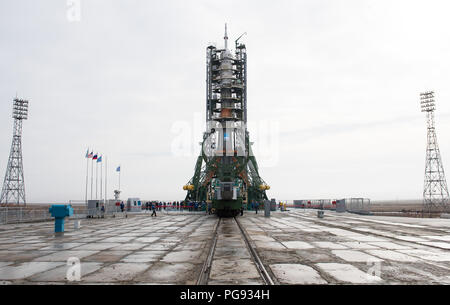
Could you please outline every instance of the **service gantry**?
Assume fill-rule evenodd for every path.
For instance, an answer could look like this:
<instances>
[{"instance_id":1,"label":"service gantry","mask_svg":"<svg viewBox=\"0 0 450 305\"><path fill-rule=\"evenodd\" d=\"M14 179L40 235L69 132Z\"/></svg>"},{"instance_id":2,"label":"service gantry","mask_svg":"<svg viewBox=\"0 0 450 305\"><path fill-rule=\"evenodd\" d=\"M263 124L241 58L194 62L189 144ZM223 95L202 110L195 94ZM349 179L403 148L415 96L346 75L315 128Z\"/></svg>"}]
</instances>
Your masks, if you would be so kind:
<instances>
[{"instance_id":1,"label":"service gantry","mask_svg":"<svg viewBox=\"0 0 450 305\"><path fill-rule=\"evenodd\" d=\"M257 162L253 154L247 128L247 55L245 45L238 42L242 35L235 41L235 48L234 55L228 48L227 26L225 24L224 49L219 49L212 45L207 47L206 84L206 131L204 132L201 152L197 159L194 175L183 188L187 192L186 201L204 201L212 205L219 215L235 214L244 206L248 204L261 204L263 200L267 200L266 190L270 188L259 175Z\"/></svg>"}]
</instances>

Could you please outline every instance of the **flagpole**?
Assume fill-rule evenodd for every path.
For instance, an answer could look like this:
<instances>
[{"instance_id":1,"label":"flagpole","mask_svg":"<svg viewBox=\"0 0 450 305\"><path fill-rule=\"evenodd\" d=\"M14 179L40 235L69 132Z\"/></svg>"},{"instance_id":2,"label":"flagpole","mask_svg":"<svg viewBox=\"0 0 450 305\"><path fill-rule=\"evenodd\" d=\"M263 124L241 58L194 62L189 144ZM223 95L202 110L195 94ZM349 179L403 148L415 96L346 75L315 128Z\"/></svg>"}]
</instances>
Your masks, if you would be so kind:
<instances>
[{"instance_id":1,"label":"flagpole","mask_svg":"<svg viewBox=\"0 0 450 305\"><path fill-rule=\"evenodd\" d=\"M86 182L85 197L85 202L87 206L87 197L88 181L88 162L89 160L88 155L86 157L87 161L87 165L86 178ZM87 155L89 152L89 149L88 148Z\"/></svg>"},{"instance_id":2,"label":"flagpole","mask_svg":"<svg viewBox=\"0 0 450 305\"><path fill-rule=\"evenodd\" d=\"M93 161L94 161L92 157L91 170L91 195L90 197L92 198L90 198L92 201L93 197Z\"/></svg>"},{"instance_id":3,"label":"flagpole","mask_svg":"<svg viewBox=\"0 0 450 305\"><path fill-rule=\"evenodd\" d=\"M103 162L102 161L104 160L101 160L100 165L101 168L100 173L101 171L100 180L100 199L103 200L102 191L103 184L102 183L103 165L102 167Z\"/></svg>"},{"instance_id":4,"label":"flagpole","mask_svg":"<svg viewBox=\"0 0 450 305\"><path fill-rule=\"evenodd\" d=\"M104 193L105 199L105 203L107 200L107 158L105 155L105 195Z\"/></svg>"},{"instance_id":5,"label":"flagpole","mask_svg":"<svg viewBox=\"0 0 450 305\"><path fill-rule=\"evenodd\" d=\"M98 200L98 161L96 161L96 190L95 188L96 192L96 196L95 199ZM98 157L97 158L98 160Z\"/></svg>"}]
</instances>

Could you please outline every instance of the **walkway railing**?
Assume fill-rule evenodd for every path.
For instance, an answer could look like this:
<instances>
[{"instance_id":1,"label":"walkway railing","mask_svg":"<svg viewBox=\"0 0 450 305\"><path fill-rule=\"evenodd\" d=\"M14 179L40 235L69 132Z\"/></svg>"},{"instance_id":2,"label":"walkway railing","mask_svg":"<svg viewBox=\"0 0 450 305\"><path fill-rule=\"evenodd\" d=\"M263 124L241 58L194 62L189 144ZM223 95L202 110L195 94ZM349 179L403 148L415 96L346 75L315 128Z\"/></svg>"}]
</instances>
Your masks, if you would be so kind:
<instances>
[{"instance_id":1,"label":"walkway railing","mask_svg":"<svg viewBox=\"0 0 450 305\"><path fill-rule=\"evenodd\" d=\"M50 214L48 209L35 209L23 207L0 207L0 224L17 223L51 220L52 218Z\"/></svg>"},{"instance_id":2,"label":"walkway railing","mask_svg":"<svg viewBox=\"0 0 450 305\"><path fill-rule=\"evenodd\" d=\"M25 207L0 207L0 225L6 224L46 221L50 221L54 219L49 212L49 208L42 208L44 207L35 208L29 206ZM88 209L84 206L72 206L74 210L73 215L68 219L76 219L95 218L110 217L114 215L120 216L128 213L126 205L123 214L121 211L120 206L107 206L104 212L99 208ZM199 213L205 213L205 207L200 205L196 206L192 205L177 206L173 205L161 205L156 208L157 213L172 214L176 212ZM138 212L146 212L144 211L152 212L151 208L147 209L144 205Z\"/></svg>"}]
</instances>

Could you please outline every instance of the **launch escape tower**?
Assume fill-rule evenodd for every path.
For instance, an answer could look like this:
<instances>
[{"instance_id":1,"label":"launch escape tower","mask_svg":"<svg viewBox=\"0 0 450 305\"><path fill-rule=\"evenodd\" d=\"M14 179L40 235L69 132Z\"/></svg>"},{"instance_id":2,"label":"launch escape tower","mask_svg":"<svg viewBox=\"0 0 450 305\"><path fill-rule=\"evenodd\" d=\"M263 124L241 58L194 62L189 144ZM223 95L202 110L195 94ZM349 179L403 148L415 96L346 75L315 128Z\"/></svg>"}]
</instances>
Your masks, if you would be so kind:
<instances>
[{"instance_id":1,"label":"launch escape tower","mask_svg":"<svg viewBox=\"0 0 450 305\"><path fill-rule=\"evenodd\" d=\"M434 118L435 103L433 90L420 94L421 102L421 111L426 113L427 121L427 138L426 161L424 185L423 197L424 211L431 213L449 211L449 194L439 149L437 141Z\"/></svg>"},{"instance_id":2,"label":"launch escape tower","mask_svg":"<svg viewBox=\"0 0 450 305\"><path fill-rule=\"evenodd\" d=\"M0 199L0 203L8 204L13 203L18 204L22 201L26 206L24 178L22 152L22 143L21 139L22 133L22 122L28 118L28 101L15 98L14 100L12 117L14 118L14 123L13 136L11 148L7 167L2 191Z\"/></svg>"},{"instance_id":3,"label":"launch escape tower","mask_svg":"<svg viewBox=\"0 0 450 305\"><path fill-rule=\"evenodd\" d=\"M247 121L247 57L245 45L238 42L242 35L235 41L235 50L234 55L228 48L227 26L225 26L224 49L219 49L211 45L207 47L206 82L206 130L203 135L202 150L196 161L194 176L182 188L187 191L186 201L203 201L210 202L219 215L235 214L244 205L252 203L260 203L267 198L266 191L270 188L259 175L257 162L253 154L246 125Z\"/></svg>"}]
</instances>

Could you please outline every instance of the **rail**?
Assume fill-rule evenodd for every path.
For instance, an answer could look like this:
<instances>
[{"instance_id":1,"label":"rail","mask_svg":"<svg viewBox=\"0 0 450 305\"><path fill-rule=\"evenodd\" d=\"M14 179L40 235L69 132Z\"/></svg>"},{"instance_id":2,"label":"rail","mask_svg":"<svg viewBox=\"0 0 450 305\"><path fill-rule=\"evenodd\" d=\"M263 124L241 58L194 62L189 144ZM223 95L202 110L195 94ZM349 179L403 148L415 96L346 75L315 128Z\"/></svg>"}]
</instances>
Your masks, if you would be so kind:
<instances>
[{"instance_id":1,"label":"rail","mask_svg":"<svg viewBox=\"0 0 450 305\"><path fill-rule=\"evenodd\" d=\"M269 273L264 266L255 249L252 245L248 234L242 226L239 221L236 217L233 218L237 225L242 235L247 248L252 259L257 269L259 274L263 281L265 285L275 285L275 283L272 279ZM219 218L214 229L213 237L211 241L207 257L202 268L201 272L197 281L197 285L207 285L209 280L210 273L215 254L218 237L218 229L221 223L221 218Z\"/></svg>"},{"instance_id":2,"label":"rail","mask_svg":"<svg viewBox=\"0 0 450 305\"><path fill-rule=\"evenodd\" d=\"M243 235L245 242L247 246L260 275L266 285L275 285L275 284L270 275L265 268L255 249L251 244L248 234L240 223L240 222L236 217L234 218L240 230Z\"/></svg>"},{"instance_id":3,"label":"rail","mask_svg":"<svg viewBox=\"0 0 450 305\"><path fill-rule=\"evenodd\" d=\"M220 224L221 220L221 218L219 218L215 225L213 238L211 241L210 249L206 260L203 266L199 277L197 281L197 285L206 285L208 282L210 271L211 271L212 263L216 247L218 236L218 228Z\"/></svg>"}]
</instances>

